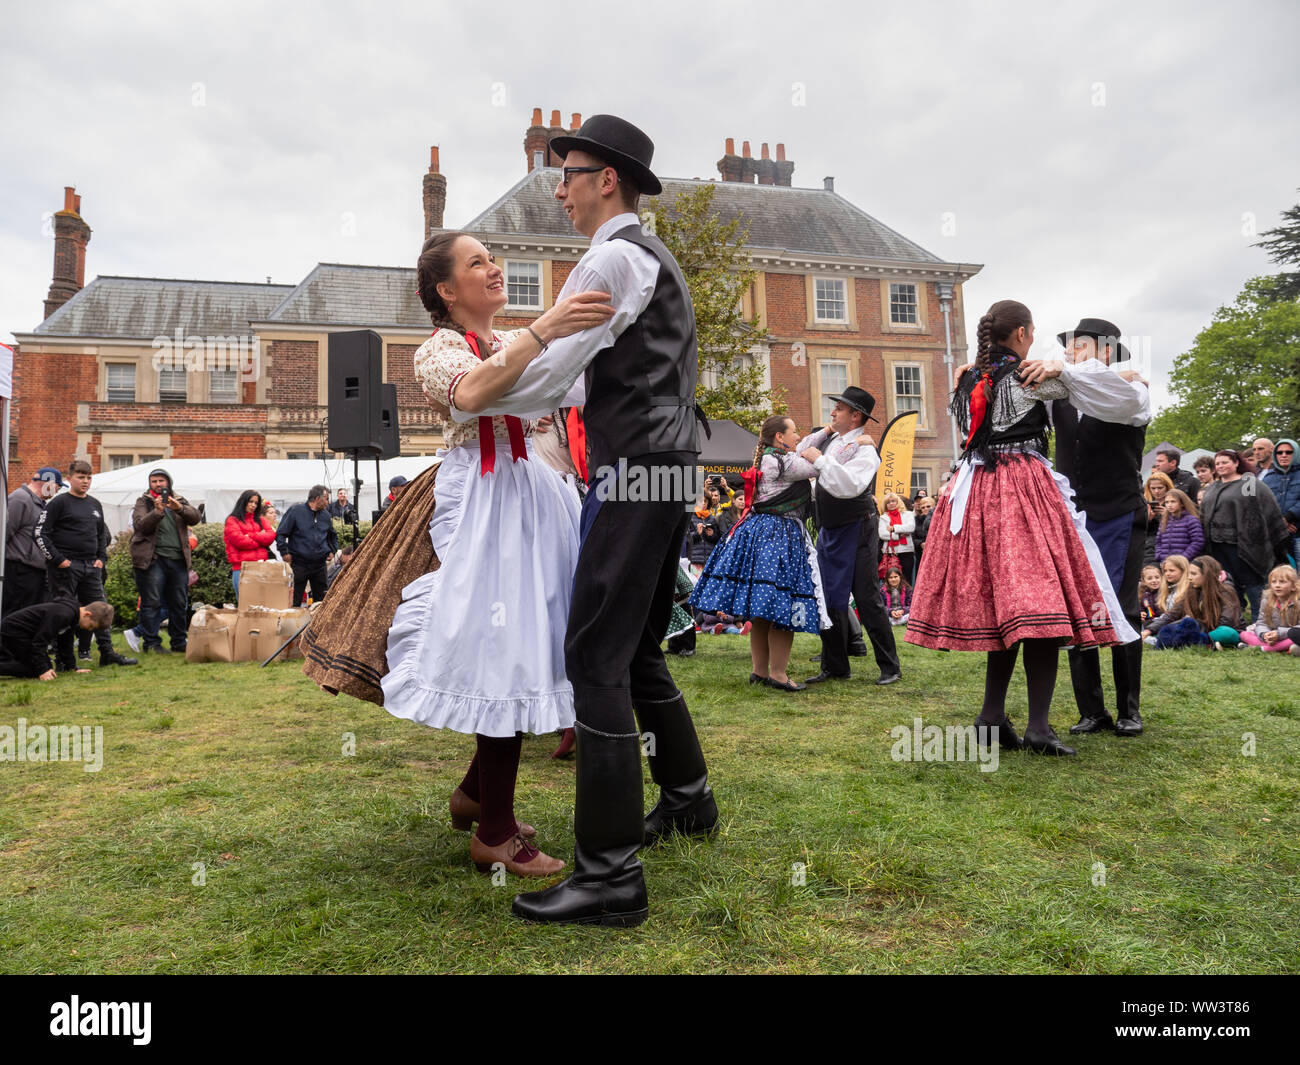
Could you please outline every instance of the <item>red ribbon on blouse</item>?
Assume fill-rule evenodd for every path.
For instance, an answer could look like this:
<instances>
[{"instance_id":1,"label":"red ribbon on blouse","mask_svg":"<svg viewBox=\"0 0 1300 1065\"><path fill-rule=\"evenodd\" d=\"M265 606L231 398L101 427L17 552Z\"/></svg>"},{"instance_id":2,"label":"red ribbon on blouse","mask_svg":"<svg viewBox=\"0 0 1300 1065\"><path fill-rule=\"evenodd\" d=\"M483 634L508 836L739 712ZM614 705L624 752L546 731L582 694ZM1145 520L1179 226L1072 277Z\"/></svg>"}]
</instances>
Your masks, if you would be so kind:
<instances>
[{"instance_id":1,"label":"red ribbon on blouse","mask_svg":"<svg viewBox=\"0 0 1300 1065\"><path fill-rule=\"evenodd\" d=\"M481 461L481 476L494 472L496 451L492 416L483 416L478 419ZM512 461L527 460L527 456L522 421L517 416L505 415L505 420L511 449ZM483 362L483 357L476 334L471 331L465 334L467 341L476 357Z\"/></svg>"}]
</instances>

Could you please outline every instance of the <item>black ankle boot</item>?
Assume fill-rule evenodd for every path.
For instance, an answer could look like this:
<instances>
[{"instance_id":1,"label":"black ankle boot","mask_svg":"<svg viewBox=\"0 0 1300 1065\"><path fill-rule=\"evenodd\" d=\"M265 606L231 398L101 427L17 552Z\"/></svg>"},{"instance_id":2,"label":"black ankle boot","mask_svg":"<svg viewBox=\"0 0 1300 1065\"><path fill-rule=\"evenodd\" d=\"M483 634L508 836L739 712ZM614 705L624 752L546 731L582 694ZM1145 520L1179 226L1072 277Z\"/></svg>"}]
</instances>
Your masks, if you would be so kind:
<instances>
[{"instance_id":1,"label":"black ankle boot","mask_svg":"<svg viewBox=\"0 0 1300 1065\"><path fill-rule=\"evenodd\" d=\"M1016 732L1010 719L1004 716L1001 722L995 725L990 724L977 718L975 725L977 741L980 746L990 746L995 738L1003 750L1018 750L1022 748L1022 740Z\"/></svg>"},{"instance_id":2,"label":"black ankle boot","mask_svg":"<svg viewBox=\"0 0 1300 1065\"><path fill-rule=\"evenodd\" d=\"M1116 731L1116 723L1109 713L1104 713L1099 717L1082 716L1077 723L1069 728L1069 733L1073 735L1082 734L1089 734L1105 730Z\"/></svg>"},{"instance_id":3,"label":"black ankle boot","mask_svg":"<svg viewBox=\"0 0 1300 1065\"><path fill-rule=\"evenodd\" d=\"M550 889L517 895L511 908L516 916L535 922L592 924L628 928L642 923L648 915L648 902L641 865L636 855L643 841L642 792L639 737L637 733L611 735L591 730L579 721L577 725L577 771L574 873Z\"/></svg>"},{"instance_id":4,"label":"black ankle boot","mask_svg":"<svg viewBox=\"0 0 1300 1065\"><path fill-rule=\"evenodd\" d=\"M1037 732L1031 728L1027 728L1023 738L1023 749L1039 753L1060 756L1069 756L1077 754L1075 750L1063 744L1052 728L1048 726L1043 733Z\"/></svg>"},{"instance_id":5,"label":"black ankle boot","mask_svg":"<svg viewBox=\"0 0 1300 1065\"><path fill-rule=\"evenodd\" d=\"M708 780L705 762L694 726L683 696L679 693L666 701L641 701L637 707L637 717L644 737L648 737L648 758L652 778L660 788L660 799L645 820L645 847L653 846L665 835L672 833L709 836L717 833L718 811Z\"/></svg>"},{"instance_id":6,"label":"black ankle boot","mask_svg":"<svg viewBox=\"0 0 1300 1065\"><path fill-rule=\"evenodd\" d=\"M1143 723L1139 711L1135 708L1131 708L1126 715L1119 718L1115 725L1115 731L1118 736L1134 736L1141 735L1143 731Z\"/></svg>"}]
</instances>

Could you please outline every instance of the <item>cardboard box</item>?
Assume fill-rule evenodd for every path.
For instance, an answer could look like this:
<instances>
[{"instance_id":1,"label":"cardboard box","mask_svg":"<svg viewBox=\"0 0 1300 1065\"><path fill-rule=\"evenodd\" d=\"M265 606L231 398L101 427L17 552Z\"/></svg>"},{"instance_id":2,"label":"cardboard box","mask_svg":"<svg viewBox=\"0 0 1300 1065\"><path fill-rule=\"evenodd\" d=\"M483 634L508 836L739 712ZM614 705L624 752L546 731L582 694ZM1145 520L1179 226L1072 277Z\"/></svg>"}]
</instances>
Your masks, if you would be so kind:
<instances>
[{"instance_id":1,"label":"cardboard box","mask_svg":"<svg viewBox=\"0 0 1300 1065\"><path fill-rule=\"evenodd\" d=\"M192 617L187 635L186 662L233 662L235 612L221 611L204 606L198 609Z\"/></svg>"},{"instance_id":2,"label":"cardboard box","mask_svg":"<svg viewBox=\"0 0 1300 1065\"><path fill-rule=\"evenodd\" d=\"M285 562L268 560L261 562L246 562L242 564L238 598L238 606L241 611L247 607L262 607L278 610L292 608L293 576L291 567Z\"/></svg>"},{"instance_id":3,"label":"cardboard box","mask_svg":"<svg viewBox=\"0 0 1300 1065\"><path fill-rule=\"evenodd\" d=\"M233 661L239 662L265 658L279 643L269 647L265 654L261 655L256 654L264 644L270 644L278 632L279 611L261 606L241 607L238 612L238 619L234 630L233 653ZM241 594L243 579L241 577Z\"/></svg>"},{"instance_id":4,"label":"cardboard box","mask_svg":"<svg viewBox=\"0 0 1300 1065\"><path fill-rule=\"evenodd\" d=\"M261 657L264 659L287 640L296 635L312 613L306 607L279 611L277 638L276 644ZM304 656L300 647L300 637L296 637L277 660L302 659Z\"/></svg>"}]
</instances>

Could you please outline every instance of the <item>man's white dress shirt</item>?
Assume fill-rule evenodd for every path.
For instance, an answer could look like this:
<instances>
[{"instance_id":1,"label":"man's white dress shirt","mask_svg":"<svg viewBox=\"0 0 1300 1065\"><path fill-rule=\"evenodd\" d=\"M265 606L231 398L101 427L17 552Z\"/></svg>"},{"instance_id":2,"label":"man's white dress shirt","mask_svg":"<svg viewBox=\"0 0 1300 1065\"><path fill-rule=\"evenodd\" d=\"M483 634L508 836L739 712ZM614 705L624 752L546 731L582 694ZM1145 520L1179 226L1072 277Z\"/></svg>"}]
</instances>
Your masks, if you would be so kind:
<instances>
[{"instance_id":1,"label":"man's white dress shirt","mask_svg":"<svg viewBox=\"0 0 1300 1065\"><path fill-rule=\"evenodd\" d=\"M609 293L615 313L602 324L552 341L544 352L527 366L514 386L480 414L485 415L511 414L531 418L541 417L561 406L581 405L585 399L584 371L599 352L611 347L618 338L648 307L658 280L660 265L658 259L644 247L625 240L610 240L615 231L641 223L635 214L627 211L604 222L592 237L590 246L566 279L557 299L593 289ZM481 416L452 408L452 418L461 423Z\"/></svg>"}]
</instances>

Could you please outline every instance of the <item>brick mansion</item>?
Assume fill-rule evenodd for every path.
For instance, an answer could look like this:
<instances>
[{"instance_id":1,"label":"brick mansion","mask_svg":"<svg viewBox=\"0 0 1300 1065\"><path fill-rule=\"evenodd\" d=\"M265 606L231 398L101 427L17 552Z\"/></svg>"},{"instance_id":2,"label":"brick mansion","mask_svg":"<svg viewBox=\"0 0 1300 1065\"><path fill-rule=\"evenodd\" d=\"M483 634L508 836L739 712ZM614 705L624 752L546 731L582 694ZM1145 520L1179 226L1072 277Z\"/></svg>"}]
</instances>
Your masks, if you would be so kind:
<instances>
[{"instance_id":1,"label":"brick mansion","mask_svg":"<svg viewBox=\"0 0 1300 1065\"><path fill-rule=\"evenodd\" d=\"M17 333L10 481L16 485L38 466L86 458L97 472L172 458L326 458L327 334L369 328L382 336L384 380L396 383L403 455L433 454L442 441L439 425L413 376L412 355L429 334L429 318L416 296L414 268L320 263L296 285L105 276L84 282L90 228L81 215L81 197L70 187L54 220L54 267L43 319L30 333ZM750 233L745 251L756 277L743 301L745 317L769 332L749 353L769 384L783 389L790 414L802 428L824 423L828 414L827 396L855 384L875 394L881 424L901 411L919 411L912 486L934 489L953 458L947 404L943 300L950 308L951 348L956 363L966 362L962 284L982 267L944 261L836 194L830 177L814 188L795 187L784 145L762 145L757 156L727 139L714 184L713 210L725 219L740 217ZM560 162L549 141L582 124L576 113L565 130L557 110L546 125L538 108L524 134L522 176L461 229L473 233L493 252L506 274L509 303L497 320L506 328L522 326L550 306L586 245L553 197ZM183 344L191 338L217 338L257 357L205 367L158 366L159 343ZM435 147L422 182L424 237L444 227L447 182ZM641 205L662 211L704 181L663 177L664 195ZM24 381L60 383L37 402L24 404ZM412 263L420 241L411 233Z\"/></svg>"}]
</instances>

